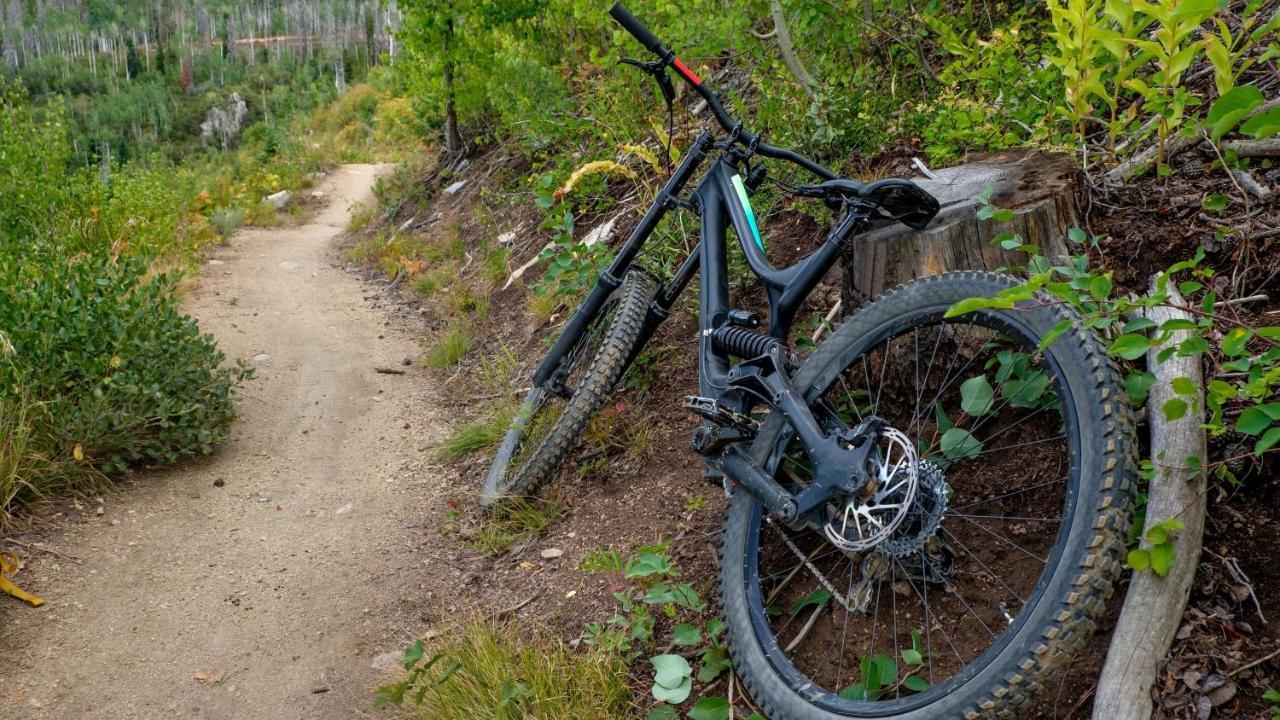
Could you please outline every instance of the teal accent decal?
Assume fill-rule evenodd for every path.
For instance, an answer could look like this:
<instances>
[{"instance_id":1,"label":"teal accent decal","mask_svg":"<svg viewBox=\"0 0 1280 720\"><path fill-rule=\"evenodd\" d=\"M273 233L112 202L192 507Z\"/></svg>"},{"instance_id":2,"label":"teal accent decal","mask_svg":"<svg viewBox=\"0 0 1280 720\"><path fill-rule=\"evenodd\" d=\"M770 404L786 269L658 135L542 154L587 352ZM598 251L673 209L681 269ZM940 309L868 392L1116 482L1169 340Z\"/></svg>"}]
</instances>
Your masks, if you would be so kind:
<instances>
[{"instance_id":1,"label":"teal accent decal","mask_svg":"<svg viewBox=\"0 0 1280 720\"><path fill-rule=\"evenodd\" d=\"M756 219L751 205L748 198L747 192L740 175L734 174L731 179L740 201L744 209L748 223L753 234L755 242L763 253L765 249L758 227Z\"/></svg>"}]
</instances>

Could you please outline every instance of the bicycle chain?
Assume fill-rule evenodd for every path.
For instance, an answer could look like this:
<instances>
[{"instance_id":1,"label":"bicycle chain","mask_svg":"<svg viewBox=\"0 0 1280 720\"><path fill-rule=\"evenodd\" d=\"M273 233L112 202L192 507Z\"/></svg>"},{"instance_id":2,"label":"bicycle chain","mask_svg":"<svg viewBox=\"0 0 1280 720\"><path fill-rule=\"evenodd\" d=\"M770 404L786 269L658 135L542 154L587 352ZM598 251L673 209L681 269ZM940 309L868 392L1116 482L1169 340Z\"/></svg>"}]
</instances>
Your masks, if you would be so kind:
<instances>
[{"instance_id":1,"label":"bicycle chain","mask_svg":"<svg viewBox=\"0 0 1280 720\"><path fill-rule=\"evenodd\" d=\"M789 548L815 576L823 587L850 613L859 612L850 605L846 596L838 591L834 586L812 563L809 559L776 524L773 517L769 516L765 519L775 530Z\"/></svg>"}]
</instances>

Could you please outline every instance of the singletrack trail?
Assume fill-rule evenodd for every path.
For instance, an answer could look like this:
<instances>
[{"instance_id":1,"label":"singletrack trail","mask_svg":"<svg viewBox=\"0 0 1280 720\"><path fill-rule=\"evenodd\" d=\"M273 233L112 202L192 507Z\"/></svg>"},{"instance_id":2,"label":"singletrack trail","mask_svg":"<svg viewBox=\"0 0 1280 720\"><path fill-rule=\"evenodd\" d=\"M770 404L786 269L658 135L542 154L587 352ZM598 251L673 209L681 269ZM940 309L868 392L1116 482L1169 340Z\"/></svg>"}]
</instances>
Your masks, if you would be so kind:
<instances>
[{"instance_id":1,"label":"singletrack trail","mask_svg":"<svg viewBox=\"0 0 1280 720\"><path fill-rule=\"evenodd\" d=\"M417 351L412 325L369 306L361 281L340 267L336 245L352 203L370 200L379 166L351 165L338 168L318 185L328 204L308 225L243 231L216 253L186 296L186 306L231 358L247 358L258 374L246 385L232 439L213 454L171 469L144 472L118 492L106 495L101 516L91 508L42 539L46 545L79 561L33 551L19 581L48 602L38 610L0 597L0 718L169 718L268 719L373 717L371 688L390 676L370 666L375 655L407 646L429 576L418 549L437 534L423 531L420 509L441 491L428 459L444 428L413 376L423 371L400 364ZM378 374L375 367L400 368L408 375Z\"/></svg>"}]
</instances>

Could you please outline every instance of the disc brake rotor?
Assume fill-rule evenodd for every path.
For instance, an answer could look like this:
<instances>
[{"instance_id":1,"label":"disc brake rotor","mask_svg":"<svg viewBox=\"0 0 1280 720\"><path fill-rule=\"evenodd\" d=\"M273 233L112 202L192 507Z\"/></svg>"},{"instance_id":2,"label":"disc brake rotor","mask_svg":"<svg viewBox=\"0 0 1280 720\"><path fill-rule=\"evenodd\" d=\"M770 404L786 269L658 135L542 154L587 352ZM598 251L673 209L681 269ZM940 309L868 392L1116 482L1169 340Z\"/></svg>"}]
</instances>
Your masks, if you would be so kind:
<instances>
[{"instance_id":1,"label":"disc brake rotor","mask_svg":"<svg viewBox=\"0 0 1280 720\"><path fill-rule=\"evenodd\" d=\"M878 452L874 454L870 497L849 498L838 518L825 524L824 533L832 544L847 552L864 552L889 539L912 512L919 486L920 461L913 444L907 436L893 428L886 428L880 432Z\"/></svg>"}]
</instances>

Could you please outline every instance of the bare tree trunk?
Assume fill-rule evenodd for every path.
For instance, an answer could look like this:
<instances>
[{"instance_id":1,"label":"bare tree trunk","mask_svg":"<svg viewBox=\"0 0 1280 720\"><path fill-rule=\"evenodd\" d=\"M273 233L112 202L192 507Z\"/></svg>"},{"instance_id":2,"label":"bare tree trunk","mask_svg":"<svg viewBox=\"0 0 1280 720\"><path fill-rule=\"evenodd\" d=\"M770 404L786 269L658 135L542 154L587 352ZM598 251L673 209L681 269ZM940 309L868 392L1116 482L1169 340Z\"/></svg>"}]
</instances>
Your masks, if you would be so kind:
<instances>
[{"instance_id":1,"label":"bare tree trunk","mask_svg":"<svg viewBox=\"0 0 1280 720\"><path fill-rule=\"evenodd\" d=\"M803 88L811 101L814 99L814 90L816 83L796 54L794 46L780 0L770 0L771 15L775 30L780 52L792 74Z\"/></svg>"},{"instance_id":2,"label":"bare tree trunk","mask_svg":"<svg viewBox=\"0 0 1280 720\"><path fill-rule=\"evenodd\" d=\"M446 150L451 153L461 152L463 143L459 132L455 101L455 85L454 60L452 55L453 45L454 22L451 17L446 24L446 30L444 38L444 59L443 78L446 89L445 122L444 129Z\"/></svg>"}]
</instances>

